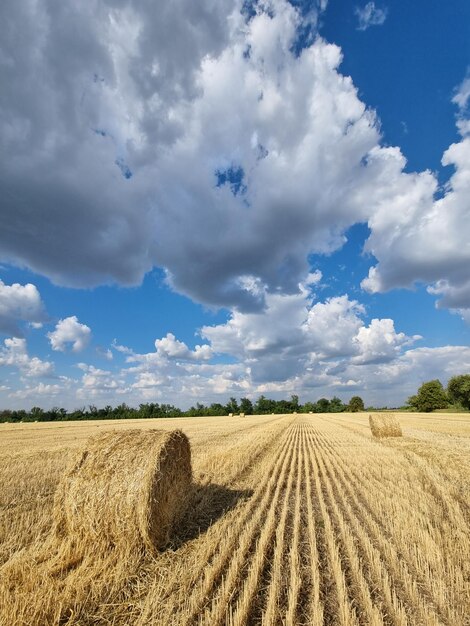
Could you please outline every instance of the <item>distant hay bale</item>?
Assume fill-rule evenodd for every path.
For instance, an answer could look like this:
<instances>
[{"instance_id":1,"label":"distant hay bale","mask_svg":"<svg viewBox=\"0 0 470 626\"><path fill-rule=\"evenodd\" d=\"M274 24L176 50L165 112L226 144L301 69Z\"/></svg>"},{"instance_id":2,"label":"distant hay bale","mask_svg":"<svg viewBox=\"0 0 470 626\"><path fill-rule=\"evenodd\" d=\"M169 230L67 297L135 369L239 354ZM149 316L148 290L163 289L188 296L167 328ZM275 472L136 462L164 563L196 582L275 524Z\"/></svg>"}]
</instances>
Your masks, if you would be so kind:
<instances>
[{"instance_id":1,"label":"distant hay bale","mask_svg":"<svg viewBox=\"0 0 470 626\"><path fill-rule=\"evenodd\" d=\"M245 413L244 412L240 412L239 417L245 417Z\"/></svg>"},{"instance_id":2,"label":"distant hay bale","mask_svg":"<svg viewBox=\"0 0 470 626\"><path fill-rule=\"evenodd\" d=\"M229 413L228 417L229 415L229 417L233 417L233 413Z\"/></svg>"},{"instance_id":3,"label":"distant hay bale","mask_svg":"<svg viewBox=\"0 0 470 626\"><path fill-rule=\"evenodd\" d=\"M162 548L167 544L172 527L183 511L191 481L191 463L190 444L185 434L178 430L168 432L156 430L133 430L105 432L90 438L66 473L56 492L54 504L54 532L57 538L67 538L78 543L109 547L119 546L130 549L143 547L151 551Z\"/></svg>"},{"instance_id":4,"label":"distant hay bale","mask_svg":"<svg viewBox=\"0 0 470 626\"><path fill-rule=\"evenodd\" d=\"M399 422L393 413L381 413L379 414L369 415L369 422L372 434L375 438L396 437L402 437L402 430Z\"/></svg>"}]
</instances>

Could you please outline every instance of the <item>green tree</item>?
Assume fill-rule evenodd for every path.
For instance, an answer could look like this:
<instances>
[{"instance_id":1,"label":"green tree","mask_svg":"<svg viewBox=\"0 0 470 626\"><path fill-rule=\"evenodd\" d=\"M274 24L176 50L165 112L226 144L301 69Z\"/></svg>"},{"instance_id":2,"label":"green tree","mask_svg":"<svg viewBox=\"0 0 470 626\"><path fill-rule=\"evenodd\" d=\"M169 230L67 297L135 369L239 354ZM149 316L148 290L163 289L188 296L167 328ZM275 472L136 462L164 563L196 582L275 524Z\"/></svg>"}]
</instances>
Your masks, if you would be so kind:
<instances>
[{"instance_id":1,"label":"green tree","mask_svg":"<svg viewBox=\"0 0 470 626\"><path fill-rule=\"evenodd\" d=\"M239 407L237 401L234 397L231 397L228 402L226 406L226 412L229 413L237 414L239 411Z\"/></svg>"},{"instance_id":2,"label":"green tree","mask_svg":"<svg viewBox=\"0 0 470 626\"><path fill-rule=\"evenodd\" d=\"M357 396L354 396L350 399L348 409L349 407L349 411L354 412L358 412L363 411L365 410L364 403L361 397Z\"/></svg>"},{"instance_id":3,"label":"green tree","mask_svg":"<svg viewBox=\"0 0 470 626\"><path fill-rule=\"evenodd\" d=\"M420 387L416 395L412 396L408 399L408 404L417 410L423 412L430 412L437 409L446 408L448 404L448 398L441 382L437 379L423 383Z\"/></svg>"},{"instance_id":4,"label":"green tree","mask_svg":"<svg viewBox=\"0 0 470 626\"><path fill-rule=\"evenodd\" d=\"M340 398L334 396L331 400L330 402L329 411L335 413L344 411L346 407L345 406L342 402Z\"/></svg>"},{"instance_id":5,"label":"green tree","mask_svg":"<svg viewBox=\"0 0 470 626\"><path fill-rule=\"evenodd\" d=\"M467 409L470 409L470 374L465 374L463 375L458 375L451 378L448 383L447 388L448 395L453 403L458 404Z\"/></svg>"},{"instance_id":6,"label":"green tree","mask_svg":"<svg viewBox=\"0 0 470 626\"><path fill-rule=\"evenodd\" d=\"M240 412L242 412L246 415L250 415L253 414L253 405L250 399L243 397L240 401Z\"/></svg>"},{"instance_id":7,"label":"green tree","mask_svg":"<svg viewBox=\"0 0 470 626\"><path fill-rule=\"evenodd\" d=\"M290 406L290 410L293 411L299 411L300 407L299 404L299 396L294 394L292 396L291 394Z\"/></svg>"},{"instance_id":8,"label":"green tree","mask_svg":"<svg viewBox=\"0 0 470 626\"><path fill-rule=\"evenodd\" d=\"M225 406L220 403L212 403L209 408L208 410L208 414L212 416L222 416L226 414L226 406Z\"/></svg>"},{"instance_id":9,"label":"green tree","mask_svg":"<svg viewBox=\"0 0 470 626\"><path fill-rule=\"evenodd\" d=\"M322 413L329 412L330 410L330 402L328 399L324 398L320 398L316 403L317 407L317 412Z\"/></svg>"},{"instance_id":10,"label":"green tree","mask_svg":"<svg viewBox=\"0 0 470 626\"><path fill-rule=\"evenodd\" d=\"M30 415L27 421L43 421L44 419L44 411L41 407L33 406L30 412Z\"/></svg>"},{"instance_id":11,"label":"green tree","mask_svg":"<svg viewBox=\"0 0 470 626\"><path fill-rule=\"evenodd\" d=\"M261 394L255 403L254 410L255 414L268 414L274 412L274 402Z\"/></svg>"}]
</instances>

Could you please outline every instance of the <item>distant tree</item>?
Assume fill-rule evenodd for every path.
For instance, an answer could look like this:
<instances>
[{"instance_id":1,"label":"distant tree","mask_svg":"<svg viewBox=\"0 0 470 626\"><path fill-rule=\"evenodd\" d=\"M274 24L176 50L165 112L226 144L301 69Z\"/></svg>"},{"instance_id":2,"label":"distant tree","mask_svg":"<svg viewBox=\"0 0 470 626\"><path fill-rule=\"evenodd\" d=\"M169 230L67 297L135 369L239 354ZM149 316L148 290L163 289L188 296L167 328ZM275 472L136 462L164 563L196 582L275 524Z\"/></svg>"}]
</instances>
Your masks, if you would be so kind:
<instances>
[{"instance_id":1,"label":"distant tree","mask_svg":"<svg viewBox=\"0 0 470 626\"><path fill-rule=\"evenodd\" d=\"M245 397L240 399L240 412L242 412L246 415L252 415L253 413L253 405L250 399L249 399Z\"/></svg>"},{"instance_id":2,"label":"distant tree","mask_svg":"<svg viewBox=\"0 0 470 626\"><path fill-rule=\"evenodd\" d=\"M470 409L470 374L465 374L463 375L458 375L451 378L448 383L447 388L448 395L453 403L458 404L467 409Z\"/></svg>"},{"instance_id":3,"label":"distant tree","mask_svg":"<svg viewBox=\"0 0 470 626\"><path fill-rule=\"evenodd\" d=\"M274 401L267 398L263 395L260 395L256 402L255 401L254 410L255 414L268 414L276 411L275 410Z\"/></svg>"},{"instance_id":4,"label":"distant tree","mask_svg":"<svg viewBox=\"0 0 470 626\"><path fill-rule=\"evenodd\" d=\"M291 394L290 406L290 410L293 411L299 411L300 407L299 404L299 396L294 394L292 396Z\"/></svg>"},{"instance_id":5,"label":"distant tree","mask_svg":"<svg viewBox=\"0 0 470 626\"><path fill-rule=\"evenodd\" d=\"M208 415L215 416L222 416L226 414L226 406L225 406L220 403L212 403L209 408L208 411Z\"/></svg>"},{"instance_id":6,"label":"distant tree","mask_svg":"<svg viewBox=\"0 0 470 626\"><path fill-rule=\"evenodd\" d=\"M26 418L27 421L43 421L44 417L44 410L39 407L35 406L31 409L29 417Z\"/></svg>"},{"instance_id":7,"label":"distant tree","mask_svg":"<svg viewBox=\"0 0 470 626\"><path fill-rule=\"evenodd\" d=\"M226 406L226 412L235 414L239 412L239 408L237 400L233 397L232 396Z\"/></svg>"},{"instance_id":8,"label":"distant tree","mask_svg":"<svg viewBox=\"0 0 470 626\"><path fill-rule=\"evenodd\" d=\"M357 412L364 411L365 407L364 408L364 403L361 397L357 396L354 396L350 399L348 409L349 407L349 411L353 412Z\"/></svg>"},{"instance_id":9,"label":"distant tree","mask_svg":"<svg viewBox=\"0 0 470 626\"><path fill-rule=\"evenodd\" d=\"M343 412L346 408L341 399L335 396L331 399L329 407L329 412L333 412L335 413L339 412Z\"/></svg>"},{"instance_id":10,"label":"distant tree","mask_svg":"<svg viewBox=\"0 0 470 626\"><path fill-rule=\"evenodd\" d=\"M437 409L446 408L448 405L448 398L441 382L437 379L425 382L421 385L416 395L412 396L408 399L408 404L420 412L430 412Z\"/></svg>"},{"instance_id":11,"label":"distant tree","mask_svg":"<svg viewBox=\"0 0 470 626\"><path fill-rule=\"evenodd\" d=\"M330 410L330 402L328 399L324 398L320 398L316 403L317 407L317 412L322 413L329 412Z\"/></svg>"},{"instance_id":12,"label":"distant tree","mask_svg":"<svg viewBox=\"0 0 470 626\"><path fill-rule=\"evenodd\" d=\"M0 410L0 422L9 422L13 421L12 418L12 411L7 409L3 409L5 410Z\"/></svg>"}]
</instances>

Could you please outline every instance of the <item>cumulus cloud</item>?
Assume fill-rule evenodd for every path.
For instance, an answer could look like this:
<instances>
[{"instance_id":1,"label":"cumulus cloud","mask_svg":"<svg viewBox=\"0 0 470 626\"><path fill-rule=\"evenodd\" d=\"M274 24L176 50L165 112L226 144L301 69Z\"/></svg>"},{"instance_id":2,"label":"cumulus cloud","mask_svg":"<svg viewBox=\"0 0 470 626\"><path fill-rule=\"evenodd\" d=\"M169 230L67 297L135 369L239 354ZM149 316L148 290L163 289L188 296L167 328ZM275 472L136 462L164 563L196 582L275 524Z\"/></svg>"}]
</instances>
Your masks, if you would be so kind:
<instances>
[{"instance_id":1,"label":"cumulus cloud","mask_svg":"<svg viewBox=\"0 0 470 626\"><path fill-rule=\"evenodd\" d=\"M324 373L335 375L344 370L348 363L361 364L385 362L396 358L401 353L401 349L419 339L418 335L411 337L395 331L393 319L375 319L367 326L362 319L366 312L363 305L345 295L331 298L311 305L311 294L305 289L301 294L284 295L266 294L266 309L261 313L244 313L235 311L225 324L202 327L201 335L208 339L214 351L234 355L249 367L251 380L255 384L282 384L287 380L291 386L293 377L303 378L305 371L315 372L315 376L324 381Z\"/></svg>"},{"instance_id":2,"label":"cumulus cloud","mask_svg":"<svg viewBox=\"0 0 470 626\"><path fill-rule=\"evenodd\" d=\"M115 374L110 371L101 369L87 364L81 363L77 365L84 373L81 380L81 385L77 393L77 398L88 399L95 398L100 396L118 393L122 389L123 381Z\"/></svg>"},{"instance_id":3,"label":"cumulus cloud","mask_svg":"<svg viewBox=\"0 0 470 626\"><path fill-rule=\"evenodd\" d=\"M62 385L58 384L47 384L40 382L39 384L34 386L30 385L26 385L21 389L10 393L8 397L15 398L32 398L35 400L40 398L43 401L49 398L55 398L61 394L64 390Z\"/></svg>"},{"instance_id":4,"label":"cumulus cloud","mask_svg":"<svg viewBox=\"0 0 470 626\"><path fill-rule=\"evenodd\" d=\"M388 11L386 8L380 8L376 7L375 2L370 1L363 7L356 7L355 13L358 18L358 24L357 29L363 31L374 25L382 25L386 19Z\"/></svg>"},{"instance_id":5,"label":"cumulus cloud","mask_svg":"<svg viewBox=\"0 0 470 626\"><path fill-rule=\"evenodd\" d=\"M470 121L469 117L470 109L470 72L467 72L467 76L458 87L455 92L452 102L458 106L457 123L457 127L462 137L470 136Z\"/></svg>"},{"instance_id":6,"label":"cumulus cloud","mask_svg":"<svg viewBox=\"0 0 470 626\"><path fill-rule=\"evenodd\" d=\"M341 50L317 37L306 49L295 49L299 34L311 18L284 0L256 3L251 13L241 12L238 2L219 1L159 3L159 10L141 3L118 4L103 1L88 7L62 5L49 14L46 3L3 2L1 24L12 25L1 38L2 83L10 86L1 106L1 150L10 158L1 162L0 173L5 227L0 235L1 258L34 268L61 285L90 286L112 281L135 285L154 264L166 268L172 287L199 301L218 306L236 306L243 310L258 309L265 304L247 285L247 279L258 278L270 291L295 292L308 271L307 254L329 252L344 244L344 232L351 224L368 219L375 206L368 201L370 187L381 183L386 174L375 117L359 99L351 79L340 74Z\"/></svg>"},{"instance_id":7,"label":"cumulus cloud","mask_svg":"<svg viewBox=\"0 0 470 626\"><path fill-rule=\"evenodd\" d=\"M183 109L199 95L198 75L202 58L217 54L226 43L229 26L227 18L234 3L230 0L207 0L195 3L191 0L151 3L98 0L86 5L8 0L0 6L0 84L6 85L0 106L0 150L9 157L1 161L0 172L3 224L0 241L2 259L30 266L62 285L89 286L113 280L125 284L137 284L153 263L151 248L156 233L151 208L156 191L152 184L158 154L184 133L184 121L174 108Z\"/></svg>"},{"instance_id":8,"label":"cumulus cloud","mask_svg":"<svg viewBox=\"0 0 470 626\"><path fill-rule=\"evenodd\" d=\"M303 401L338 395L345 400L359 392L368 403L401 405L425 379L439 378L445 383L449 377L470 368L470 348L462 346L446 346L439 348L413 348L419 336L410 337L396 330L392 319L373 319L368 323L364 320L366 311L363 305L345 295L312 303L312 294L306 291L301 294L266 294L267 307L265 313L242 313L236 310L225 324L204 327L200 333L208 340L213 356L228 355L233 362L194 358L194 353L174 337L165 337L159 340L165 348L142 354L120 345L112 369L102 369L91 364L78 363L82 376L76 379L60 377L50 385L25 385L28 399L41 404L42 399L60 395L61 404L73 409L80 402L104 405L123 401L135 406L142 402L153 401L172 403L184 408L200 399L206 403L225 401L229 396L255 398L262 393L284 398L292 393L298 393ZM50 373L52 366L27 356L25 341L21 339L8 340L0 354L0 364L15 365L26 376ZM21 405L21 390L11 390L11 384L0 390Z\"/></svg>"},{"instance_id":9,"label":"cumulus cloud","mask_svg":"<svg viewBox=\"0 0 470 626\"><path fill-rule=\"evenodd\" d=\"M453 102L458 105L459 109L463 112L467 109L470 98L470 76L467 76L458 87L454 96L452 99Z\"/></svg>"},{"instance_id":10,"label":"cumulus cloud","mask_svg":"<svg viewBox=\"0 0 470 626\"><path fill-rule=\"evenodd\" d=\"M17 368L21 374L27 377L37 377L48 376L52 374L54 370L54 365L50 362L41 360L37 357L30 357L27 350L26 340L23 338L12 337L4 340L4 347L0 349L0 366L7 366Z\"/></svg>"},{"instance_id":11,"label":"cumulus cloud","mask_svg":"<svg viewBox=\"0 0 470 626\"><path fill-rule=\"evenodd\" d=\"M155 343L157 354L169 358L185 360L209 360L212 356L212 351L209 345L196 345L195 350L191 351L185 343L178 340L175 337L172 333L167 333L166 337L156 340Z\"/></svg>"},{"instance_id":12,"label":"cumulus cloud","mask_svg":"<svg viewBox=\"0 0 470 626\"><path fill-rule=\"evenodd\" d=\"M470 265L470 250L468 244L470 236L470 136L453 145L445 152L442 161L443 165L452 165L455 169L441 198L435 198L438 188L437 181L433 173L409 174L402 173L404 158L396 149L389 149L387 169L389 177L377 191L378 208L369 221L371 234L364 248L376 257L378 263L369 270L369 276L362 281L363 288L372 293L382 292L398 287L410 287L417 282L428 284L432 293L443 296L437 306L470 308L470 286L467 269ZM380 159L386 156L383 150Z\"/></svg>"},{"instance_id":13,"label":"cumulus cloud","mask_svg":"<svg viewBox=\"0 0 470 626\"><path fill-rule=\"evenodd\" d=\"M47 335L50 341L53 350L58 351L65 352L70 345L73 352L80 352L87 346L91 338L91 329L86 325L79 322L77 316L70 316L59 321L56 326L54 331L49 332Z\"/></svg>"},{"instance_id":14,"label":"cumulus cloud","mask_svg":"<svg viewBox=\"0 0 470 626\"><path fill-rule=\"evenodd\" d=\"M0 204L5 225L0 234L0 259L30 267L63 285L90 286L111 282L136 285L153 265L163 267L173 288L200 302L250 312L265 307L265 293L294 294L309 271L308 254L328 253L344 245L346 229L357 222L368 222L371 233L366 249L378 259L362 286L373 293L421 281L442 292L442 307L450 288L467 293L468 219L469 142L464 115L468 101L468 78L457 91L453 100L460 108L459 127L464 137L445 152L443 162L456 170L440 196L436 179L431 172L405 173L405 159L398 148L381 146L376 117L359 98L351 78L340 74L341 50L320 38L314 29L325 2L314 3L310 12L283 0L247 3L225 0L158 2L156 7L147 3L98 1L89 5L58 5L52 12L46 2L6 1L0 7L0 81L9 86L0 105L0 149L10 157L0 163ZM364 25L382 22L386 12L370 2L358 11Z\"/></svg>"},{"instance_id":15,"label":"cumulus cloud","mask_svg":"<svg viewBox=\"0 0 470 626\"><path fill-rule=\"evenodd\" d=\"M23 321L28 322L35 327L40 327L47 319L45 308L38 290L36 286L30 283L23 285L16 283L9 285L0 280L0 333L20 335L20 328L19 324Z\"/></svg>"},{"instance_id":16,"label":"cumulus cloud","mask_svg":"<svg viewBox=\"0 0 470 626\"><path fill-rule=\"evenodd\" d=\"M356 343L359 349L359 355L353 357L352 362L356 364L376 363L387 362L392 360L399 355L400 351L403 346L409 345L422 338L419 334L410 338L403 333L396 333L393 320L389 319L373 319L368 327L361 327L353 341Z\"/></svg>"}]
</instances>

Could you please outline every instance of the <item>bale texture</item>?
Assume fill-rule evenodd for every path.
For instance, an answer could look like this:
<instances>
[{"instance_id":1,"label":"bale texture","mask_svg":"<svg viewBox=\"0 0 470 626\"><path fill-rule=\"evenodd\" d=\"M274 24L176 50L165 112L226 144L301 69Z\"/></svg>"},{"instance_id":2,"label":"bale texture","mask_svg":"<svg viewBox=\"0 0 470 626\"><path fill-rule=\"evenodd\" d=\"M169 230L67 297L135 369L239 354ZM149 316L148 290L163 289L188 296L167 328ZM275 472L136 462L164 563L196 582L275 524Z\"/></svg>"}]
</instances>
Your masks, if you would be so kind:
<instances>
[{"instance_id":1,"label":"bale texture","mask_svg":"<svg viewBox=\"0 0 470 626\"><path fill-rule=\"evenodd\" d=\"M399 422L394 414L390 413L382 413L380 414L369 415L369 422L372 434L375 438L396 437L402 437L402 430Z\"/></svg>"},{"instance_id":2,"label":"bale texture","mask_svg":"<svg viewBox=\"0 0 470 626\"><path fill-rule=\"evenodd\" d=\"M183 511L191 481L191 465L190 444L185 434L178 431L136 430L130 430L106 432L90 438L66 473L57 490L54 503L54 530L56 537L66 537L79 543L99 546L132 549L144 548L151 551L164 547L168 540L171 529Z\"/></svg>"}]
</instances>

